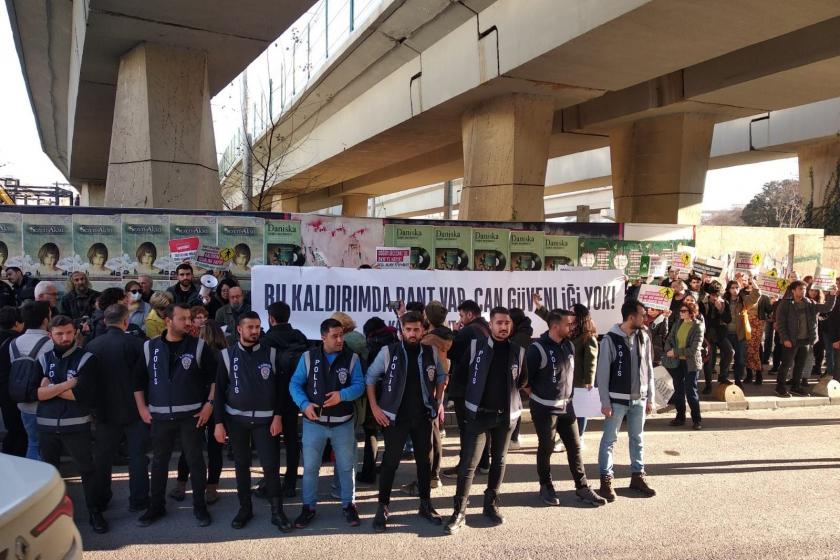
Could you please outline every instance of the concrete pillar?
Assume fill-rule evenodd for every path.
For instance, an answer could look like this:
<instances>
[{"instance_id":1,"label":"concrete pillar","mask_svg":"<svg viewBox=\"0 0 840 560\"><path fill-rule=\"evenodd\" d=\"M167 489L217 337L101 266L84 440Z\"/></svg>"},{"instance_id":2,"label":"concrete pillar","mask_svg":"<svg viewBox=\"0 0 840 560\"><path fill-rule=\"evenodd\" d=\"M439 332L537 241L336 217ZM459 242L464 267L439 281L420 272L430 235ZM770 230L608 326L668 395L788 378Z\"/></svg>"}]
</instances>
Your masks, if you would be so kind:
<instances>
[{"instance_id":1,"label":"concrete pillar","mask_svg":"<svg viewBox=\"0 0 840 560\"><path fill-rule=\"evenodd\" d=\"M299 212L299 199L297 196L289 197L289 195L273 195L271 202L271 211L276 212L296 213ZM283 198L283 196L287 196L289 198Z\"/></svg>"},{"instance_id":2,"label":"concrete pillar","mask_svg":"<svg viewBox=\"0 0 840 560\"><path fill-rule=\"evenodd\" d=\"M798 150L800 192L805 205L809 204L813 192L814 207L818 208L824 205L827 190L833 187L838 180L838 166L840 166L840 139L833 139L828 141L802 146Z\"/></svg>"},{"instance_id":3,"label":"concrete pillar","mask_svg":"<svg viewBox=\"0 0 840 560\"><path fill-rule=\"evenodd\" d=\"M195 209L218 209L222 207L208 85L206 53L150 43L144 43L137 46L122 57L119 68L106 188L105 202L107 206Z\"/></svg>"},{"instance_id":4,"label":"concrete pillar","mask_svg":"<svg viewBox=\"0 0 840 560\"><path fill-rule=\"evenodd\" d=\"M579 223L587 223L591 221L591 215L590 206L586 205L578 205L576 208L576 221Z\"/></svg>"},{"instance_id":5,"label":"concrete pillar","mask_svg":"<svg viewBox=\"0 0 840 560\"><path fill-rule=\"evenodd\" d=\"M550 135L552 130L554 107L552 98L522 94L511 94L489 100L474 107L462 116L462 128L464 171L464 183L460 198L459 219L464 220L543 221L545 180Z\"/></svg>"},{"instance_id":6,"label":"concrete pillar","mask_svg":"<svg viewBox=\"0 0 840 560\"><path fill-rule=\"evenodd\" d=\"M342 216L353 217L368 217L368 202L369 198L367 194L351 194L342 196Z\"/></svg>"},{"instance_id":7,"label":"concrete pillar","mask_svg":"<svg viewBox=\"0 0 840 560\"><path fill-rule=\"evenodd\" d=\"M92 182L85 182L81 185L80 192L80 206L95 207L100 207L105 205L105 196L106 188L104 183Z\"/></svg>"},{"instance_id":8,"label":"concrete pillar","mask_svg":"<svg viewBox=\"0 0 840 560\"><path fill-rule=\"evenodd\" d=\"M622 125L610 133L610 146L616 222L626 222L677 224L699 224L701 219L701 207L714 123L713 119L706 115L687 113L678 113L645 119Z\"/></svg>"}]
</instances>

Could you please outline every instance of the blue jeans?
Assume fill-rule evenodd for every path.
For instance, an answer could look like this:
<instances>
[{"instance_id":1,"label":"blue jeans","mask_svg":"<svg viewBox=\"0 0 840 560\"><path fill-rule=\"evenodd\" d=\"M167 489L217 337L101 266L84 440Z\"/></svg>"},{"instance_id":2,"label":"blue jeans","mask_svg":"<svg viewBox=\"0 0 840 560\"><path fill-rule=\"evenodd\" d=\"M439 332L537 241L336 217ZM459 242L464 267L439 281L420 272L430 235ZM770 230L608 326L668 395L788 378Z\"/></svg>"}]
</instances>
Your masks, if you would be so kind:
<instances>
[{"instance_id":1,"label":"blue jeans","mask_svg":"<svg viewBox=\"0 0 840 560\"><path fill-rule=\"evenodd\" d=\"M669 369L669 372L673 378L675 389L673 400L676 410L676 420L685 420L686 414L686 399L690 409L692 421L696 423L701 422L701 418L698 388L698 371L688 371L687 361L681 360L677 368Z\"/></svg>"},{"instance_id":2,"label":"blue jeans","mask_svg":"<svg viewBox=\"0 0 840 560\"><path fill-rule=\"evenodd\" d=\"M342 508L354 503L355 481L356 444L353 420L334 426L327 426L305 419L303 423L302 441L304 472L302 482L302 503L314 509L317 503L318 479L324 450L328 439L335 453L335 468L338 474Z\"/></svg>"},{"instance_id":3,"label":"blue jeans","mask_svg":"<svg viewBox=\"0 0 840 560\"><path fill-rule=\"evenodd\" d=\"M619 433L622 421L626 416L629 439L629 451L631 462L631 473L644 473L643 442L643 432L646 413L645 414L646 401L633 400L629 406L612 402L612 417L605 418L602 437L599 450L599 469L601 475L613 475L613 449Z\"/></svg>"},{"instance_id":4,"label":"blue jeans","mask_svg":"<svg viewBox=\"0 0 840 560\"><path fill-rule=\"evenodd\" d=\"M27 459L41 460L39 438L38 440L37 419L36 414L21 411L21 418L27 435L28 441L26 456Z\"/></svg>"}]
</instances>

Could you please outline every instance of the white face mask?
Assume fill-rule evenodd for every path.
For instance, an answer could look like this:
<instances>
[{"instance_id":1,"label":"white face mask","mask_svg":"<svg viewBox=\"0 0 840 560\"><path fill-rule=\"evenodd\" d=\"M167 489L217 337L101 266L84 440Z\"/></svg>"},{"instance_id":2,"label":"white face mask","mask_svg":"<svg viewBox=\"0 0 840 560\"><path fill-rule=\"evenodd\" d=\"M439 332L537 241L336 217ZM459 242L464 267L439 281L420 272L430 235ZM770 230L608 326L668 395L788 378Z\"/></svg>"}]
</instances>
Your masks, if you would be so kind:
<instances>
[{"instance_id":1,"label":"white face mask","mask_svg":"<svg viewBox=\"0 0 840 560\"><path fill-rule=\"evenodd\" d=\"M131 293L131 300L135 302L140 301L141 297L142 299L142 294L139 292L135 293Z\"/></svg>"}]
</instances>

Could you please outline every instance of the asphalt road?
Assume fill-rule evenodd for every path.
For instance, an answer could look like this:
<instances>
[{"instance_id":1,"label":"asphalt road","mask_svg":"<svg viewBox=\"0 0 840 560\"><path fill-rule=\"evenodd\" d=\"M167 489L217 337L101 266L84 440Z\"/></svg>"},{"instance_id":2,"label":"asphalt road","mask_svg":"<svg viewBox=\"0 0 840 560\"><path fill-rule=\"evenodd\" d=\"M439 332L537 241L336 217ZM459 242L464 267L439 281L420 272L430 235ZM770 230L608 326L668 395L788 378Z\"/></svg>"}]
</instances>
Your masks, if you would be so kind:
<instances>
[{"instance_id":1,"label":"asphalt road","mask_svg":"<svg viewBox=\"0 0 840 560\"><path fill-rule=\"evenodd\" d=\"M338 505L328 497L332 468L322 468L318 516L310 528L285 535L269 524L268 505L256 499L256 516L245 529L237 531L228 526L237 509L232 464L226 461L222 482L223 498L210 508L214 523L208 528L196 528L188 501L168 504L168 517L147 529L135 527L136 514L127 512L126 474L115 474L114 499L107 515L112 532L100 536L89 531L78 484L70 484L87 558L114 560L125 558L231 558L382 559L595 558L712 559L765 558L804 559L840 558L840 432L840 406L706 414L703 432L667 427L668 415L651 418L646 435L646 462L651 484L659 495L646 500L620 488L617 502L595 509L576 502L565 454L554 454L553 476L562 501L559 507L547 507L538 502L535 463L536 436L524 433L522 449L509 454L506 479L502 489L502 507L508 523L490 528L479 513L486 476L477 477L467 518L468 527L456 536L447 536L416 515L417 499L393 494L391 526L385 535L372 534L371 522L376 506L375 488L359 488L358 501L363 525L352 529L345 524ZM592 421L583 457L594 487L597 483L597 452L601 423ZM629 479L626 433L617 444L617 487L626 489ZM432 492L435 506L445 517L451 512L454 481L447 481L445 486ZM454 463L458 440L451 436L446 440L445 467ZM398 472L397 485L411 480L414 466L403 464ZM299 498L288 503L286 512L292 519L300 510Z\"/></svg>"}]
</instances>

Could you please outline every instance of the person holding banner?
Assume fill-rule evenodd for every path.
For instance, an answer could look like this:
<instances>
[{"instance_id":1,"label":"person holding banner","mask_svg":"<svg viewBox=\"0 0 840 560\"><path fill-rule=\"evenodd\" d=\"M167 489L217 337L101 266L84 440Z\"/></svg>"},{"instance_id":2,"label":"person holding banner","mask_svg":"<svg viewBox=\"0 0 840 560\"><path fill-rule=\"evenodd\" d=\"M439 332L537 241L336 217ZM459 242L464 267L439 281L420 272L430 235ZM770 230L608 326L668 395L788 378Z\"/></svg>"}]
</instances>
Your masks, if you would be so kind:
<instances>
[{"instance_id":1,"label":"person holding banner","mask_svg":"<svg viewBox=\"0 0 840 560\"><path fill-rule=\"evenodd\" d=\"M698 386L698 375L703 365L701 352L704 338L705 324L700 315L698 307L694 302L686 302L679 307L679 316L669 334L665 346L666 352L663 358L663 363L673 378L675 391L672 401L676 408L676 418L670 422L671 427L685 425L686 399L689 405L694 430L701 430L701 420Z\"/></svg>"},{"instance_id":2,"label":"person holding banner","mask_svg":"<svg viewBox=\"0 0 840 560\"><path fill-rule=\"evenodd\" d=\"M599 452L599 465L601 480L599 494L609 502L614 502L617 496L613 488L613 450L623 420L626 416L630 444L631 474L630 489L636 490L648 497L656 496L656 492L647 483L644 461L643 432L646 415L652 413L655 390L651 343L644 331L646 307L638 301L628 301L621 306L622 322L613 326L600 343L596 376L605 421Z\"/></svg>"},{"instance_id":3,"label":"person holding banner","mask_svg":"<svg viewBox=\"0 0 840 560\"><path fill-rule=\"evenodd\" d=\"M572 403L575 378L575 349L570 337L574 326L575 314L565 310L553 310L547 317L548 331L529 346L526 352L530 390L529 404L535 429L538 436L537 469L540 487L539 497L547 505L556 506L560 504L552 480L550 469L550 460L553 450L555 433L559 434L565 446L570 470L575 482L577 498L593 506L605 505L606 501L592 491L587 481L580 449L579 432Z\"/></svg>"},{"instance_id":4,"label":"person holding banner","mask_svg":"<svg viewBox=\"0 0 840 560\"><path fill-rule=\"evenodd\" d=\"M804 365L808 354L817 337L817 313L831 313L835 305L837 286L833 287L821 305L806 297L806 282L796 280L789 285L789 294L779 302L777 310L777 327L783 347L782 364L778 373L776 395L783 398L791 397L791 393L804 396L810 394L801 382ZM785 388L785 379L792 370L792 380L790 392Z\"/></svg>"},{"instance_id":5,"label":"person holding banner","mask_svg":"<svg viewBox=\"0 0 840 560\"><path fill-rule=\"evenodd\" d=\"M719 355L720 359L719 373L727 372L730 367L734 351L727 336L728 326L732 319L729 303L721 296L719 283L713 281L708 288L708 303L705 307L706 339L709 343L709 358L704 365L705 386L702 392L705 395L711 394L712 390L714 367Z\"/></svg>"},{"instance_id":6,"label":"person holding banner","mask_svg":"<svg viewBox=\"0 0 840 560\"><path fill-rule=\"evenodd\" d=\"M743 383L746 373L746 357L747 345L752 336L752 331L749 319L749 310L756 306L760 296L760 292L757 284L753 278L749 277L747 286L743 288L737 280L729 281L726 286L724 297L730 307L732 320L727 326L727 338L734 351L734 363L733 367L734 383L743 390ZM719 383L729 383L728 377L729 372L721 368L720 372ZM754 336L760 336L758 332Z\"/></svg>"},{"instance_id":7,"label":"person holding banner","mask_svg":"<svg viewBox=\"0 0 840 560\"><path fill-rule=\"evenodd\" d=\"M385 532L389 515L390 496L395 476L407 438L413 442L420 502L419 515L434 524L440 525L442 520L431 504L431 460L432 428L435 420L443 417L444 410L442 402L447 376L446 367L435 348L421 343L423 332L423 316L418 312L410 311L401 316L402 342L383 347L368 369L366 377L366 389L371 411L377 423L383 427L385 444L379 483L378 509L372 524L376 532Z\"/></svg>"}]
</instances>

